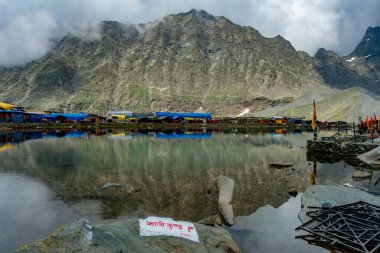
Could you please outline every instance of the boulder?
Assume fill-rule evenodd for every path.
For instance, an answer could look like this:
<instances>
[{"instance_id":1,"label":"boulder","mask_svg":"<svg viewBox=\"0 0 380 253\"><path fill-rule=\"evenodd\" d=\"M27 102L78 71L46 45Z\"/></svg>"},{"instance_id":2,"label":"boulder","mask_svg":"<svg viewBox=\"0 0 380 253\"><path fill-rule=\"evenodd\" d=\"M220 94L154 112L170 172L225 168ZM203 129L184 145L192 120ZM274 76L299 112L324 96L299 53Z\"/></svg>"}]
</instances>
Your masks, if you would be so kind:
<instances>
[{"instance_id":1,"label":"boulder","mask_svg":"<svg viewBox=\"0 0 380 253\"><path fill-rule=\"evenodd\" d=\"M305 214L311 210L307 206L324 207L330 207L348 204L354 203L360 201L364 201L371 204L375 205L380 206L380 197L366 192L362 190L356 188L339 185L315 185L313 186L309 186L302 195L301 204L302 209L300 213L299 212L299 217L302 222L307 222L311 218Z\"/></svg>"},{"instance_id":2,"label":"boulder","mask_svg":"<svg viewBox=\"0 0 380 253\"><path fill-rule=\"evenodd\" d=\"M129 219L110 224L92 225L86 220L78 220L59 229L48 237L32 243L25 245L15 252L30 253L71 252L100 252L104 253L111 252L130 252L147 253L153 252L157 253L178 252L192 252L196 253L201 252L238 253L240 250L228 232L222 228L217 228L199 224L194 224L199 237L199 243L182 238L169 236L140 236L138 220L127 220Z\"/></svg>"},{"instance_id":3,"label":"boulder","mask_svg":"<svg viewBox=\"0 0 380 253\"><path fill-rule=\"evenodd\" d=\"M221 215L222 221L228 226L232 226L234 223L234 217L233 208L231 203L233 198L234 184L234 180L230 178L226 177L222 175L219 175L217 183L219 191L218 206L218 210Z\"/></svg>"}]
</instances>

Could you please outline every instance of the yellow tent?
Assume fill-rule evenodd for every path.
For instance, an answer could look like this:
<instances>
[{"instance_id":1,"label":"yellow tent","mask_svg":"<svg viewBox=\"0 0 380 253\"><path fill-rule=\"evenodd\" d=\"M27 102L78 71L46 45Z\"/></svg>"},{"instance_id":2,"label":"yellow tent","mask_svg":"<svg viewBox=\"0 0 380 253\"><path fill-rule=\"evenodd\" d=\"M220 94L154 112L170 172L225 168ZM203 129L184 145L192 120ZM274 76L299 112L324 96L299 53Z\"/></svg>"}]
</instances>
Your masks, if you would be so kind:
<instances>
[{"instance_id":1,"label":"yellow tent","mask_svg":"<svg viewBox=\"0 0 380 253\"><path fill-rule=\"evenodd\" d=\"M0 103L0 109L6 110L10 110L15 108L18 107L10 104L9 104L1 102Z\"/></svg>"}]
</instances>

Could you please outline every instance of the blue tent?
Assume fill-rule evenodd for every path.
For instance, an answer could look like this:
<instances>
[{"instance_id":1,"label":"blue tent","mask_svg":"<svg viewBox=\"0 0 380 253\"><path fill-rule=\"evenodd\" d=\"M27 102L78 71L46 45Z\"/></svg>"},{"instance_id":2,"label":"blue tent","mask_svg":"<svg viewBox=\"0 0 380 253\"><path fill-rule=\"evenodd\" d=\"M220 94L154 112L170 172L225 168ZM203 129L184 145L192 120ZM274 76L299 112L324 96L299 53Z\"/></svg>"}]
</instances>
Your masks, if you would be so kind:
<instances>
[{"instance_id":1,"label":"blue tent","mask_svg":"<svg viewBox=\"0 0 380 253\"><path fill-rule=\"evenodd\" d=\"M16 123L22 123L23 121L23 113L22 111L14 110L0 110L0 123L7 123L11 122Z\"/></svg>"},{"instance_id":2,"label":"blue tent","mask_svg":"<svg viewBox=\"0 0 380 253\"><path fill-rule=\"evenodd\" d=\"M35 123L40 123L42 122L42 118L43 114L30 112L25 112L23 113L24 117L24 121L26 122Z\"/></svg>"},{"instance_id":3,"label":"blue tent","mask_svg":"<svg viewBox=\"0 0 380 253\"><path fill-rule=\"evenodd\" d=\"M49 114L45 114L41 117L44 119L46 119L53 123L60 119L64 119L79 122L84 122L82 121L89 117L89 115L84 113L75 114L73 113L51 113Z\"/></svg>"},{"instance_id":4,"label":"blue tent","mask_svg":"<svg viewBox=\"0 0 380 253\"><path fill-rule=\"evenodd\" d=\"M212 118L212 114L208 113L195 113L177 112L155 112L155 114L156 118L163 117L169 117L173 119L180 118L197 118L206 119L210 119Z\"/></svg>"}]
</instances>

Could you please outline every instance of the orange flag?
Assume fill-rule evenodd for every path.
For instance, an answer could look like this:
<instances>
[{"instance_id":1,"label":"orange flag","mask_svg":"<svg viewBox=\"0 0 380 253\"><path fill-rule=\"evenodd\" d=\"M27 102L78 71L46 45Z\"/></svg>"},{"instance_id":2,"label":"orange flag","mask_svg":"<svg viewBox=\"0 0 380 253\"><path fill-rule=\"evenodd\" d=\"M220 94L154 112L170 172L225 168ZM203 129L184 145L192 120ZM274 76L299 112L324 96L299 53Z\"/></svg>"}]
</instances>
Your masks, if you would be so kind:
<instances>
[{"instance_id":1,"label":"orange flag","mask_svg":"<svg viewBox=\"0 0 380 253\"><path fill-rule=\"evenodd\" d=\"M313 100L313 110L312 123L311 125L313 130L315 131L317 128L317 121L316 123L317 118L316 113L316 109L315 100Z\"/></svg>"}]
</instances>

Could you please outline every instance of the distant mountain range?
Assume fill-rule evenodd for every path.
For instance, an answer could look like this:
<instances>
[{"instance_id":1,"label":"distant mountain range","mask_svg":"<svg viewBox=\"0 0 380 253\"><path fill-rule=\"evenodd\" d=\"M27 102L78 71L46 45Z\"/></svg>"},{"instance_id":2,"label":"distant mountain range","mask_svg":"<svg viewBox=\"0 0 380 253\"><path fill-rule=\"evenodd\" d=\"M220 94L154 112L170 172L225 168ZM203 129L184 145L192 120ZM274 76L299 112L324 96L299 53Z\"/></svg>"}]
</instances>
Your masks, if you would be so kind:
<instances>
[{"instance_id":1,"label":"distant mountain range","mask_svg":"<svg viewBox=\"0 0 380 253\"><path fill-rule=\"evenodd\" d=\"M342 58L334 52L320 49L313 58L306 53L294 49L290 42L279 36L272 38L264 38L255 28L236 25L224 17L215 17L204 11L192 10L186 13L169 15L153 23L134 25L128 25L111 21L105 21L100 24L98 36L87 37L85 31L80 35L69 34L59 41L53 51L40 58L21 67L5 68L0 69L0 101L5 101L29 108L73 112L83 111L103 114L108 110L123 109L138 111L207 111L218 115L231 116L246 112L245 116L256 115L270 115L279 113L290 116L309 116L311 112L310 105L313 99L317 99L317 107L326 108L318 114L324 119L356 119L359 114L380 113L380 103L377 96L380 95L380 27L368 28L363 39L352 53Z\"/></svg>"}]
</instances>

